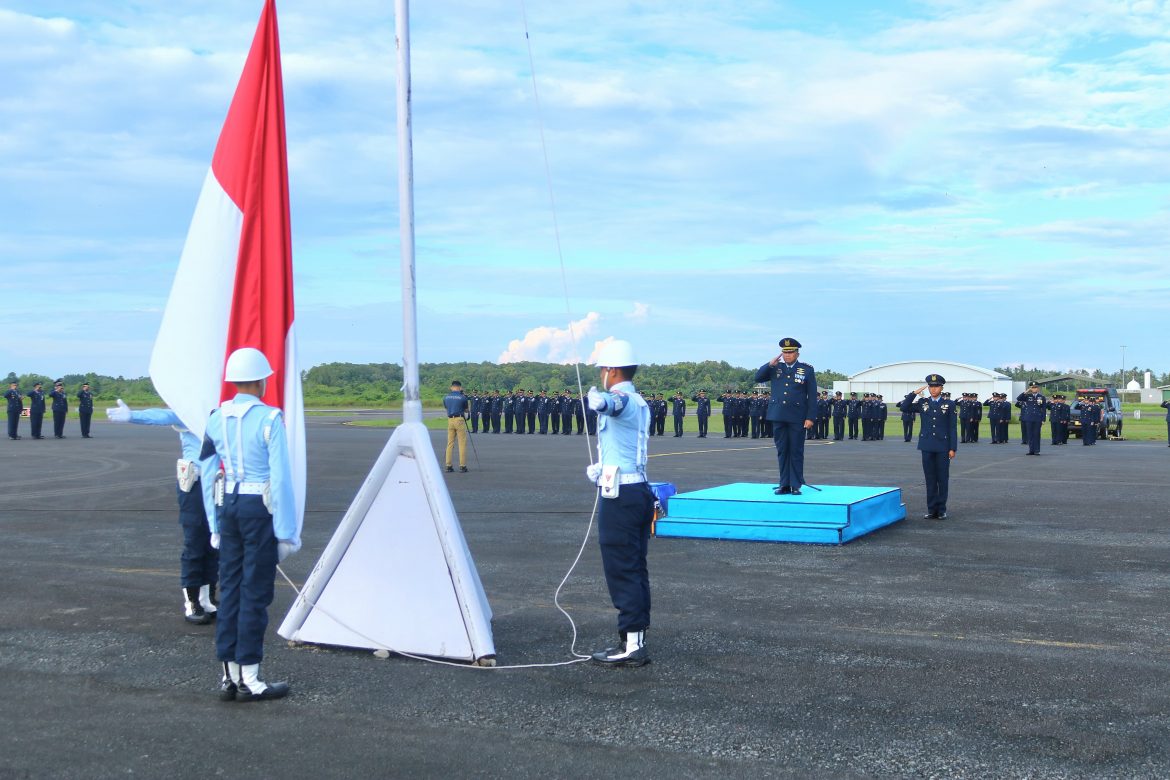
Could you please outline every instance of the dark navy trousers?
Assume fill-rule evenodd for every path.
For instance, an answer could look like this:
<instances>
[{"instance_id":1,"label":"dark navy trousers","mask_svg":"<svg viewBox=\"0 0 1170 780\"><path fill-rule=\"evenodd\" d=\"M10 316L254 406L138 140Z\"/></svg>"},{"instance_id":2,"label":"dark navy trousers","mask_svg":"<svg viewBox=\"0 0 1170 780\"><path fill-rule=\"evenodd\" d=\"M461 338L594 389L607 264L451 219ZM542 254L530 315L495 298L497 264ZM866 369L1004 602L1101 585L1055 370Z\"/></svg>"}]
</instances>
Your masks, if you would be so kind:
<instances>
[{"instance_id":1,"label":"dark navy trousers","mask_svg":"<svg viewBox=\"0 0 1170 780\"><path fill-rule=\"evenodd\" d=\"M19 411L8 411L7 416L7 426L8 436L11 438L18 436L18 428L21 412Z\"/></svg>"},{"instance_id":2,"label":"dark navy trousers","mask_svg":"<svg viewBox=\"0 0 1170 780\"><path fill-rule=\"evenodd\" d=\"M604 573L613 606L618 610L618 630L623 633L646 630L650 625L651 598L647 561L648 542L653 514L654 496L646 482L620 485L619 494L616 498L599 498L598 532Z\"/></svg>"},{"instance_id":3,"label":"dark navy trousers","mask_svg":"<svg viewBox=\"0 0 1170 780\"><path fill-rule=\"evenodd\" d=\"M1042 421L1022 421L1023 433L1023 438L1028 447L1029 454L1038 454L1040 450L1040 442L1042 426Z\"/></svg>"},{"instance_id":4,"label":"dark navy trousers","mask_svg":"<svg viewBox=\"0 0 1170 780\"><path fill-rule=\"evenodd\" d=\"M267 609L273 599L275 571L277 563L277 541L274 534L271 515L267 511L260 496L231 494L225 496L219 523L221 542L219 557L220 600L216 623L216 650L219 661L232 661L245 665L261 663L263 656L263 642L268 620Z\"/></svg>"},{"instance_id":5,"label":"dark navy trousers","mask_svg":"<svg viewBox=\"0 0 1170 780\"><path fill-rule=\"evenodd\" d=\"M183 535L183 545L181 555L181 586L185 588L199 587L216 584L218 577L219 552L210 545L210 529L203 501L201 482L197 479L190 492L185 493L176 486L179 509L179 520Z\"/></svg>"},{"instance_id":6,"label":"dark navy trousers","mask_svg":"<svg viewBox=\"0 0 1170 780\"><path fill-rule=\"evenodd\" d=\"M777 452L779 472L779 487L800 488L804 483L803 471L805 431L802 422L787 422L773 421L773 437Z\"/></svg>"},{"instance_id":7,"label":"dark navy trousers","mask_svg":"<svg viewBox=\"0 0 1170 780\"><path fill-rule=\"evenodd\" d=\"M30 428L31 434L34 438L41 436L42 427L44 415L44 411L38 412L30 412Z\"/></svg>"},{"instance_id":8,"label":"dark navy trousers","mask_svg":"<svg viewBox=\"0 0 1170 780\"><path fill-rule=\"evenodd\" d=\"M922 461L926 485L927 507L930 514L938 514L945 512L948 496L950 459L947 452L933 452L921 451Z\"/></svg>"}]
</instances>

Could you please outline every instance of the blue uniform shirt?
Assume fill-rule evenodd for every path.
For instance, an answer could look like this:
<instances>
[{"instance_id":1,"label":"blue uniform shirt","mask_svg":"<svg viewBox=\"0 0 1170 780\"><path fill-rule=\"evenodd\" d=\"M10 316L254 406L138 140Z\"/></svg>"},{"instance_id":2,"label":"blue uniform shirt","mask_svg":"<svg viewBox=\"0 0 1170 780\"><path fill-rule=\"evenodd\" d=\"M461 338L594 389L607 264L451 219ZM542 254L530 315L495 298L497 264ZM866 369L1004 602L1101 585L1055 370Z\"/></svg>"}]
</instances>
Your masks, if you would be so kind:
<instances>
[{"instance_id":1,"label":"blue uniform shirt","mask_svg":"<svg viewBox=\"0 0 1170 780\"><path fill-rule=\"evenodd\" d=\"M909 393L899 405L903 410L912 409L919 415L920 429L917 449L928 452L942 452L957 451L958 445L956 403L952 400L939 398L933 399L929 397L918 399L915 393Z\"/></svg>"},{"instance_id":2,"label":"blue uniform shirt","mask_svg":"<svg viewBox=\"0 0 1170 780\"><path fill-rule=\"evenodd\" d=\"M650 419L650 411L645 401L637 392L633 383L629 381L623 381L613 386L609 392L600 392L606 402L604 408L598 411L598 462L603 466L619 466L621 477L639 473L645 478L648 449L648 430Z\"/></svg>"},{"instance_id":3,"label":"blue uniform shirt","mask_svg":"<svg viewBox=\"0 0 1170 780\"><path fill-rule=\"evenodd\" d=\"M1048 405L1047 399L1043 394L1037 393L1021 393L1017 398L1017 406L1021 409L1020 420L1026 422L1043 422L1045 419L1046 409Z\"/></svg>"},{"instance_id":4,"label":"blue uniform shirt","mask_svg":"<svg viewBox=\"0 0 1170 780\"><path fill-rule=\"evenodd\" d=\"M755 382L771 381L771 398L769 402L766 417L769 420L781 422L799 422L816 419L817 401L817 389L815 371L811 365L798 361L788 365L782 359L773 367L769 362L760 367L755 376Z\"/></svg>"},{"instance_id":5,"label":"blue uniform shirt","mask_svg":"<svg viewBox=\"0 0 1170 780\"><path fill-rule=\"evenodd\" d=\"M169 409L147 409L143 410L132 410L130 422L136 424L164 426L171 426L179 433L183 459L197 463L200 469L200 480L206 514L209 519L214 516L213 492L215 472L218 468L218 464L213 465L210 459L201 457L202 442L196 435L186 428L176 413Z\"/></svg>"},{"instance_id":6,"label":"blue uniform shirt","mask_svg":"<svg viewBox=\"0 0 1170 780\"><path fill-rule=\"evenodd\" d=\"M203 452L207 453L211 474L222 464L228 485L236 482L269 483L269 511L272 515L274 534L278 540L292 543L294 552L301 547L300 524L294 501L291 468L283 417L279 409L265 405L255 396L241 393L212 412L207 424ZM213 534L218 532L216 520L211 512L209 520Z\"/></svg>"}]
</instances>

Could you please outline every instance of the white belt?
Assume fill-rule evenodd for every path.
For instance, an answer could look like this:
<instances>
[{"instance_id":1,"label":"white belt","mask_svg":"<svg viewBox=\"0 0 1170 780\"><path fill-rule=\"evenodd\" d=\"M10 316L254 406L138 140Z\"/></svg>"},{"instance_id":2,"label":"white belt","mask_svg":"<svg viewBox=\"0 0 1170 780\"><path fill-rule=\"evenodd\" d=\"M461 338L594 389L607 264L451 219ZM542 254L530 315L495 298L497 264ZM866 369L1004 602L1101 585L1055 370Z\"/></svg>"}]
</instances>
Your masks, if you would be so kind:
<instances>
[{"instance_id":1,"label":"white belt","mask_svg":"<svg viewBox=\"0 0 1170 780\"><path fill-rule=\"evenodd\" d=\"M623 474L619 475L619 484L625 485L626 484L632 484L646 482L646 477L642 474L635 473L631 474Z\"/></svg>"},{"instance_id":2,"label":"white belt","mask_svg":"<svg viewBox=\"0 0 1170 780\"><path fill-rule=\"evenodd\" d=\"M230 494L237 493L241 495L262 495L267 485L267 482L234 482L228 481L225 485L225 493Z\"/></svg>"}]
</instances>

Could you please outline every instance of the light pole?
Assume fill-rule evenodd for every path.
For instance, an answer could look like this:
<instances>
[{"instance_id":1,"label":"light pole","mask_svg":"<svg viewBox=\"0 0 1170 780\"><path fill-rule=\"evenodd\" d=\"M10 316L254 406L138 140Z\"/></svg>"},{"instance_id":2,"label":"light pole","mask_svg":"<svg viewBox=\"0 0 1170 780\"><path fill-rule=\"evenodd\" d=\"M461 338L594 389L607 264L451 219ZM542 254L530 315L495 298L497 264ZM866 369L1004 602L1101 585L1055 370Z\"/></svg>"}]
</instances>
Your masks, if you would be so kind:
<instances>
[{"instance_id":1,"label":"light pole","mask_svg":"<svg viewBox=\"0 0 1170 780\"><path fill-rule=\"evenodd\" d=\"M1124 390L1125 386L1124 374L1125 370L1125 355L1126 345L1121 345L1122 354L1121 355L1122 359L1121 364L1121 371L1119 374L1119 389Z\"/></svg>"}]
</instances>

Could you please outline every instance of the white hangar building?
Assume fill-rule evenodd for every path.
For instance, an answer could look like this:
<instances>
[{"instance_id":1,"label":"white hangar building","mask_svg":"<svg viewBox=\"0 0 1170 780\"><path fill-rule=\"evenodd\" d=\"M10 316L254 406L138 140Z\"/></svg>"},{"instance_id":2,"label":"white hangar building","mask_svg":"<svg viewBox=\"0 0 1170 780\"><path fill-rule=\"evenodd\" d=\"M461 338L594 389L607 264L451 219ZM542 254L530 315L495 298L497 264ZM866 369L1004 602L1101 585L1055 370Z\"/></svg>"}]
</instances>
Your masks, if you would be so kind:
<instances>
[{"instance_id":1,"label":"white hangar building","mask_svg":"<svg viewBox=\"0 0 1170 780\"><path fill-rule=\"evenodd\" d=\"M957 397L963 393L977 393L980 400L985 400L994 392L1006 393L1011 401L1026 390L1023 382L1015 382L1007 376L992 370L971 365L947 361L912 360L868 368L851 376L848 380L833 382L833 392L840 391L847 398L852 391L860 396L865 393L876 393L882 395L887 404L896 403L908 393L926 384L925 377L932 373L939 373L946 381L945 391Z\"/></svg>"}]
</instances>

